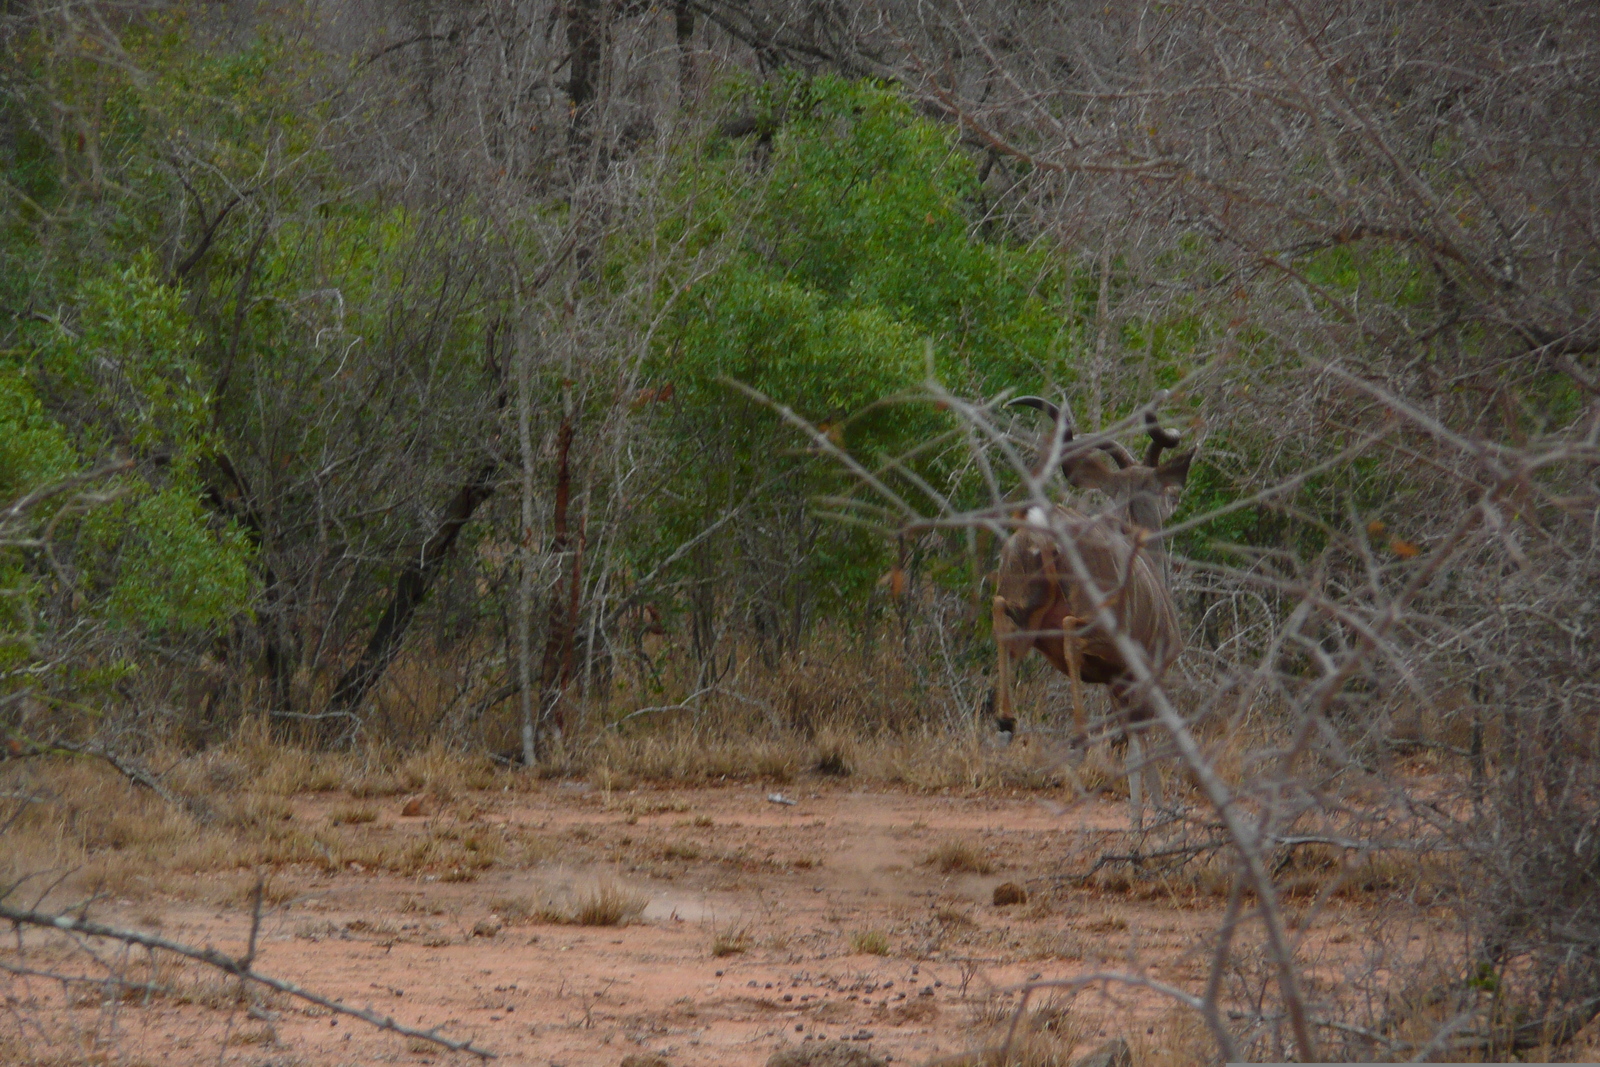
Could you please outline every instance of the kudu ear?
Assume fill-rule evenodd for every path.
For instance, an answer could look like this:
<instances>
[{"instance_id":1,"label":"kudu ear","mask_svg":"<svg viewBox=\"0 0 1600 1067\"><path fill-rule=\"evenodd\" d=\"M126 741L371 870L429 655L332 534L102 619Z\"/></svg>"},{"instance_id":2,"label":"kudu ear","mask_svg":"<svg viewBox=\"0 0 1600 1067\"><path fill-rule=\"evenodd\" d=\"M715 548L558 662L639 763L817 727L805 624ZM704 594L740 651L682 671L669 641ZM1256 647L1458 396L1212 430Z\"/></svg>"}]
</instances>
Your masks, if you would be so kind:
<instances>
[{"instance_id":1,"label":"kudu ear","mask_svg":"<svg viewBox=\"0 0 1600 1067\"><path fill-rule=\"evenodd\" d=\"M1155 468L1155 474L1158 484L1164 489L1182 487L1186 482L1194 455L1194 450L1190 449L1176 454Z\"/></svg>"}]
</instances>

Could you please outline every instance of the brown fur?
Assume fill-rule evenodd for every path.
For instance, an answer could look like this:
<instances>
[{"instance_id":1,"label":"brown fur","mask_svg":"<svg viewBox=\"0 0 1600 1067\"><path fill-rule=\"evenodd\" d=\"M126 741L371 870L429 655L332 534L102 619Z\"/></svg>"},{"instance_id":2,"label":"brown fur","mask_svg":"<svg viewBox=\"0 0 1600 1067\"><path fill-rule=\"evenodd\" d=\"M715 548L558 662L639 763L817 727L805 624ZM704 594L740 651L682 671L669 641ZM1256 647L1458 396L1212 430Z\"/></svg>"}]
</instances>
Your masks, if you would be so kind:
<instances>
[{"instance_id":1,"label":"brown fur","mask_svg":"<svg viewBox=\"0 0 1600 1067\"><path fill-rule=\"evenodd\" d=\"M1072 564L1057 538L1057 530L1075 545L1087 570L1117 621L1117 627L1145 651L1152 671L1158 678L1182 650L1182 638L1170 591L1161 575L1162 562L1147 543L1143 531L1109 515L1091 517L1060 506L1049 516L1053 530L1028 525L1017 530L1001 549L997 600L1014 632L1000 637L1013 660L1036 648L1058 671L1071 675L1064 638L1070 624L1079 645L1080 676L1083 683L1109 685L1117 705L1131 707L1135 721L1149 716L1134 699L1135 680L1108 630L1094 621L1098 605L1084 585L1075 579Z\"/></svg>"},{"instance_id":2,"label":"brown fur","mask_svg":"<svg viewBox=\"0 0 1600 1067\"><path fill-rule=\"evenodd\" d=\"M1115 504L1110 511L1093 515L1061 505L1018 526L1001 550L993 619L1001 660L994 711L1003 728L1015 730L1010 691L1010 661L1036 648L1056 669L1072 678L1075 724L1081 737L1086 727L1081 684L1107 684L1118 711L1134 722L1151 718L1135 675L1116 646L1114 631L1127 636L1144 651L1151 674L1158 680L1182 651L1182 634L1167 578L1167 559L1158 534L1166 496L1186 482L1193 456L1192 449L1160 462L1160 451L1177 445L1177 434L1160 428L1153 414L1145 416L1151 443L1141 464L1124 446L1108 438L1074 439L1060 409L1038 398L1027 397L1011 402L1048 412L1056 422L1062 449L1061 472L1071 486L1105 492ZM1091 582L1081 581L1066 546L1073 546ZM1107 607L1117 622L1115 631L1101 624L1099 615Z\"/></svg>"}]
</instances>

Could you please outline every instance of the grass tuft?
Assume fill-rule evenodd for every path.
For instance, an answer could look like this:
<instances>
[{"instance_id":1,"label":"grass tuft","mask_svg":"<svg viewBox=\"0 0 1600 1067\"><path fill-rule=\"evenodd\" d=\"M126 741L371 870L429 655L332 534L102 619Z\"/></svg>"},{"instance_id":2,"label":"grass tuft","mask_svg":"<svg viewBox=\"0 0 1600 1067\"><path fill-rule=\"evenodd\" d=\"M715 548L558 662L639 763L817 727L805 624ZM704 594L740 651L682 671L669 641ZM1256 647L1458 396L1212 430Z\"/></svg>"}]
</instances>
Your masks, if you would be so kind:
<instances>
[{"instance_id":1,"label":"grass tuft","mask_svg":"<svg viewBox=\"0 0 1600 1067\"><path fill-rule=\"evenodd\" d=\"M924 858L923 863L935 867L943 874L963 873L990 874L996 869L994 863L981 848L965 840L951 839L940 844Z\"/></svg>"},{"instance_id":2,"label":"grass tuft","mask_svg":"<svg viewBox=\"0 0 1600 1067\"><path fill-rule=\"evenodd\" d=\"M335 809L329 816L329 821L334 825L361 825L373 823L378 819L378 813L375 808L365 805L357 805Z\"/></svg>"},{"instance_id":3,"label":"grass tuft","mask_svg":"<svg viewBox=\"0 0 1600 1067\"><path fill-rule=\"evenodd\" d=\"M696 843L685 841L668 843L663 849L663 858L669 860L680 860L691 861L699 859L702 853L700 848Z\"/></svg>"},{"instance_id":4,"label":"grass tuft","mask_svg":"<svg viewBox=\"0 0 1600 1067\"><path fill-rule=\"evenodd\" d=\"M612 883L605 883L597 886L580 899L573 913L573 922L578 925L591 926L624 926L638 919L642 914L649 901L648 895L635 891L626 890Z\"/></svg>"},{"instance_id":5,"label":"grass tuft","mask_svg":"<svg viewBox=\"0 0 1600 1067\"><path fill-rule=\"evenodd\" d=\"M625 889L615 883L605 882L595 886L578 898L570 908L563 908L549 901L541 907L538 917L546 922L586 926L609 927L625 926L639 919L649 902L648 894Z\"/></svg>"},{"instance_id":6,"label":"grass tuft","mask_svg":"<svg viewBox=\"0 0 1600 1067\"><path fill-rule=\"evenodd\" d=\"M746 927L740 927L719 932L714 939L711 952L713 956L719 958L746 952L751 944L751 939Z\"/></svg>"},{"instance_id":7,"label":"grass tuft","mask_svg":"<svg viewBox=\"0 0 1600 1067\"><path fill-rule=\"evenodd\" d=\"M853 951L864 954L882 956L887 956L891 950L887 935L881 931L873 929L854 931L850 936L850 944Z\"/></svg>"}]
</instances>

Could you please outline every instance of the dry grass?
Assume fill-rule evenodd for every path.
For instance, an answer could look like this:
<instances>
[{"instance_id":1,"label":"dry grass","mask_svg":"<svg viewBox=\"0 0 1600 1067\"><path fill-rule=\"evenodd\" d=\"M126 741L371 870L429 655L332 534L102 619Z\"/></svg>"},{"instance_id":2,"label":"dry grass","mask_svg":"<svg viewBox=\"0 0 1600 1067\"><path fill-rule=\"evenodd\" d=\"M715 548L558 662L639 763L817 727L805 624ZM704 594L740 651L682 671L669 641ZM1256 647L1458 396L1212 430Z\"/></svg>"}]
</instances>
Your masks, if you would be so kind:
<instances>
[{"instance_id":1,"label":"dry grass","mask_svg":"<svg viewBox=\"0 0 1600 1067\"><path fill-rule=\"evenodd\" d=\"M1449 858L1396 850L1361 853L1327 844L1305 844L1279 851L1273 865L1273 880L1284 900L1307 901L1332 898L1373 903L1388 899L1403 899L1413 904L1434 905L1460 893L1463 873ZM1208 850L1168 866L1148 865L1140 870L1127 863L1111 863L1095 872L1085 883L1089 888L1142 901L1168 899L1180 906L1229 897L1237 871L1232 857L1224 852ZM1254 901L1255 891L1247 885L1240 888L1245 900Z\"/></svg>"},{"instance_id":2,"label":"dry grass","mask_svg":"<svg viewBox=\"0 0 1600 1067\"><path fill-rule=\"evenodd\" d=\"M975 1013L971 1026L977 1048L966 1056L946 1063L963 1067L1069 1067L1084 1050L1084 1030L1075 1015L1066 1006L1050 1003L1029 1009L1020 1018L1016 1018L1016 1005L1010 1000L992 997L982 1003Z\"/></svg>"},{"instance_id":3,"label":"dry grass","mask_svg":"<svg viewBox=\"0 0 1600 1067\"><path fill-rule=\"evenodd\" d=\"M858 953L881 956L887 956L890 951L890 944L887 935L880 930L872 929L854 931L850 936L849 941L852 950Z\"/></svg>"},{"instance_id":4,"label":"dry grass","mask_svg":"<svg viewBox=\"0 0 1600 1067\"><path fill-rule=\"evenodd\" d=\"M495 867L536 862L551 851L544 840L462 818L471 790L535 787L536 773L498 770L488 761L439 745L406 756L384 749L333 754L296 750L247 725L233 741L206 752L145 758L177 792L203 800L218 816L210 824L174 809L100 764L76 761L0 767L0 789L17 787L29 775L49 797L19 818L0 845L0 872L80 867L77 883L91 881L120 896L136 896L172 873L257 868L368 869L466 882ZM611 731L587 741L576 733L564 766L614 790L642 781L700 784L723 779L780 781L850 774L852 779L920 791L978 791L1060 787L1069 777L1045 743L997 748L984 733L919 729L875 732L844 715L805 732L784 733L758 721L674 723L644 732ZM1413 857L1384 854L1353 861L1338 851L1312 845L1289 857L1278 871L1287 895L1382 893L1414 886L1424 873ZM502 922L622 926L639 919L649 898L608 883L561 902L503 895L489 905ZM1200 858L1171 874L1153 878L1122 868L1103 869L1090 887L1142 896L1226 896L1233 870L1224 860ZM706 855L710 816L693 816L683 800L605 796L605 809L636 818L678 813L679 840L655 843L665 860L694 861ZM1069 1019L1034 1012L1008 1056L973 1061L1050 1067L1089 1050L1074 1044ZM937 841L921 861L944 874L991 874L995 859L973 840ZM1090 790L1123 791L1127 785L1119 753L1104 745L1091 751L1074 769L1078 781ZM1135 1061L1157 1065L1199 1062L1209 1055L1203 1033L1193 1045L1159 1031ZM376 799L407 794L431 797L429 819L382 826ZM757 944L748 928L717 931L709 948L714 958L749 951ZM853 952L887 957L892 948L886 931L862 928L847 936ZM1244 742L1222 736L1210 741L1230 774L1245 774ZM172 994L221 1004L237 991L195 982ZM1083 949L1058 937L1022 954L1078 959ZM976 924L968 911L945 907L934 918L947 927L970 931ZM247 903L254 877L230 876L226 891L234 904ZM292 877L269 882L269 903L291 899L297 889ZM788 935L778 932L763 946L777 954L791 950ZM337 794L316 799L317 818L305 817L305 794ZM1023 917L1044 917L1037 903ZM807 856L791 863L801 869L814 861Z\"/></svg>"},{"instance_id":5,"label":"dry grass","mask_svg":"<svg viewBox=\"0 0 1600 1067\"><path fill-rule=\"evenodd\" d=\"M683 841L669 842L662 850L663 859L691 861L699 859L702 853L699 845L693 842Z\"/></svg>"},{"instance_id":6,"label":"dry grass","mask_svg":"<svg viewBox=\"0 0 1600 1067\"><path fill-rule=\"evenodd\" d=\"M275 1029L269 1024L263 1024L256 1027L247 1027L234 1031L228 1038L224 1045L231 1047L275 1046L278 1040Z\"/></svg>"},{"instance_id":7,"label":"dry grass","mask_svg":"<svg viewBox=\"0 0 1600 1067\"><path fill-rule=\"evenodd\" d=\"M714 939L711 951L713 956L719 958L746 952L753 942L747 927L740 926L719 932Z\"/></svg>"},{"instance_id":8,"label":"dry grass","mask_svg":"<svg viewBox=\"0 0 1600 1067\"><path fill-rule=\"evenodd\" d=\"M363 825L375 822L378 817L378 812L375 808L365 805L357 805L335 809L329 816L329 821L334 825Z\"/></svg>"},{"instance_id":9,"label":"dry grass","mask_svg":"<svg viewBox=\"0 0 1600 1067\"><path fill-rule=\"evenodd\" d=\"M1126 799L1128 795L1128 783L1125 761L1107 744L1098 744L1088 750L1074 768L1076 783L1088 792L1102 794L1119 799Z\"/></svg>"},{"instance_id":10,"label":"dry grass","mask_svg":"<svg viewBox=\"0 0 1600 1067\"><path fill-rule=\"evenodd\" d=\"M922 859L924 864L936 867L942 874L965 873L990 874L996 869L995 864L979 846L963 839L953 839L942 842Z\"/></svg>"},{"instance_id":11,"label":"dry grass","mask_svg":"<svg viewBox=\"0 0 1600 1067\"><path fill-rule=\"evenodd\" d=\"M252 874L229 881L220 893L211 899L213 903L235 906L250 906L254 901L257 885L260 885L263 904L269 907L279 907L296 899L302 894L300 889L292 880L277 876L257 876Z\"/></svg>"},{"instance_id":12,"label":"dry grass","mask_svg":"<svg viewBox=\"0 0 1600 1067\"><path fill-rule=\"evenodd\" d=\"M633 787L639 781L700 783L722 779L761 779L784 784L794 779L804 764L792 745L776 740L749 737L709 738L701 731L690 728L678 728L636 738L605 737L598 743L588 761L589 773L603 787L619 790Z\"/></svg>"},{"instance_id":13,"label":"dry grass","mask_svg":"<svg viewBox=\"0 0 1600 1067\"><path fill-rule=\"evenodd\" d=\"M14 877L49 870L76 870L68 885L135 897L155 887L184 893L183 878L216 870L307 867L325 871L360 869L468 880L495 866L537 863L549 848L534 838L476 827L468 829L436 814L422 829L385 825L375 798L422 793L430 813L444 812L469 790L531 787L539 775L496 768L490 760L439 744L405 754L382 745L334 754L288 745L257 717L246 717L229 740L197 753L160 748L140 754L172 790L212 819L170 806L95 760L32 761L0 767L0 789L39 798L10 825L0 857L0 876ZM576 730L562 767L613 789L643 781L698 783L727 779L787 782L804 775L849 775L920 791L1055 787L1063 781L1058 762L1041 748L997 748L982 731L955 734L914 724L922 712L902 702L885 705L883 670L900 670L892 656L870 671L847 670L853 652L824 666L786 668L773 683L801 733L789 733L742 705L730 716L675 722L642 730L606 731L585 741ZM333 805L324 820L297 818L295 798L343 791L351 802ZM686 811L684 803L626 799L630 816ZM665 859L691 861L706 855L702 845L682 840L664 847ZM939 864L944 870L989 870L989 860L964 858L956 851ZM687 821L697 829L711 826L708 816ZM819 861L807 855L792 864L802 869Z\"/></svg>"},{"instance_id":14,"label":"dry grass","mask_svg":"<svg viewBox=\"0 0 1600 1067\"><path fill-rule=\"evenodd\" d=\"M580 898L572 912L571 922L577 925L614 927L627 925L640 917L649 902L648 895L635 891L627 890L613 883L601 883L590 890Z\"/></svg>"},{"instance_id":15,"label":"dry grass","mask_svg":"<svg viewBox=\"0 0 1600 1067\"><path fill-rule=\"evenodd\" d=\"M55 1040L56 1035L47 1032L31 1040L26 1039L20 1031L16 1034L0 1033L0 1062L18 1067L77 1067L84 1062L84 1057L73 1048L70 1039L63 1035L60 1040Z\"/></svg>"},{"instance_id":16,"label":"dry grass","mask_svg":"<svg viewBox=\"0 0 1600 1067\"><path fill-rule=\"evenodd\" d=\"M490 910L507 925L520 925L537 921L544 909L542 903L534 897L521 895L495 897L489 903Z\"/></svg>"},{"instance_id":17,"label":"dry grass","mask_svg":"<svg viewBox=\"0 0 1600 1067\"><path fill-rule=\"evenodd\" d=\"M77 1007L93 1007L112 1002L145 1005L158 1002L230 1012L243 1007L259 1013L280 1012L289 1004L287 996L251 983L246 983L201 964L164 953L133 956L122 962L113 974L91 981L68 981L67 987L68 1002Z\"/></svg>"},{"instance_id":18,"label":"dry grass","mask_svg":"<svg viewBox=\"0 0 1600 1067\"><path fill-rule=\"evenodd\" d=\"M1136 1032L1130 1040L1135 1063L1143 1067L1190 1067L1194 1064L1206 1062L1216 1057L1216 1046L1198 1014L1189 1010L1172 1009L1150 1025L1151 1034Z\"/></svg>"},{"instance_id":19,"label":"dry grass","mask_svg":"<svg viewBox=\"0 0 1600 1067\"><path fill-rule=\"evenodd\" d=\"M641 695L620 684L606 705L585 710L591 737L586 744L575 740L549 770L585 774L603 789L626 790L643 781L698 783L722 780L761 780L781 785L799 778L859 778L920 791L1059 787L1067 783L1059 746L1053 744L998 746L992 733L980 723L936 725L929 723L924 681L916 677L900 647L887 643L867 653L847 635L817 634L807 656L793 658L772 671L756 667L753 659L737 664L739 699L711 698L702 715L628 724L621 729L599 729L624 717L640 704L666 705L694 690L693 678L666 678L664 690Z\"/></svg>"},{"instance_id":20,"label":"dry grass","mask_svg":"<svg viewBox=\"0 0 1600 1067\"><path fill-rule=\"evenodd\" d=\"M308 868L323 870L381 870L407 875L434 873L447 880L468 880L495 866L536 864L550 852L542 838L472 821L470 812L430 819L420 830L381 825L373 804L336 805L326 821L300 819L291 798L299 792L324 790L350 774L369 783L372 769L356 757L306 753L277 745L268 753L256 728L247 725L230 745L183 758L164 752L144 758L150 767L167 767L166 786L187 801L182 809L135 785L100 761L85 759L34 760L0 765L0 791L21 799L16 812L0 811L8 823L0 856L0 879L15 879L50 871L72 871L62 885L65 891L90 890L135 899L155 889L188 895L194 875L215 871ZM403 764L401 777L445 792L476 780L479 763L430 750ZM230 882L229 899L248 892L254 877ZM201 894L210 900L216 891L206 887Z\"/></svg>"},{"instance_id":21,"label":"dry grass","mask_svg":"<svg viewBox=\"0 0 1600 1067\"><path fill-rule=\"evenodd\" d=\"M635 816L669 813L686 813L690 804L678 797L649 797L629 796L624 798L608 798L603 807L606 811L619 811L625 814Z\"/></svg>"},{"instance_id":22,"label":"dry grass","mask_svg":"<svg viewBox=\"0 0 1600 1067\"><path fill-rule=\"evenodd\" d=\"M1004 1036L999 1036L999 1043L986 1050L978 1063L985 1067L1069 1067L1074 1061L1076 1042L1048 1031L1021 1030L1006 1046Z\"/></svg>"},{"instance_id":23,"label":"dry grass","mask_svg":"<svg viewBox=\"0 0 1600 1067\"><path fill-rule=\"evenodd\" d=\"M532 922L559 925L573 925L607 927L625 926L638 920L649 902L648 894L625 888L613 882L600 882L570 899L519 897L499 898L492 903L493 910L508 924Z\"/></svg>"},{"instance_id":24,"label":"dry grass","mask_svg":"<svg viewBox=\"0 0 1600 1067\"><path fill-rule=\"evenodd\" d=\"M406 783L396 774L384 772L370 774L361 774L349 781L345 788L352 798L359 799L384 798L403 794L409 791Z\"/></svg>"},{"instance_id":25,"label":"dry grass","mask_svg":"<svg viewBox=\"0 0 1600 1067\"><path fill-rule=\"evenodd\" d=\"M815 769L826 763L837 748L790 737L771 737L769 730L724 737L687 727L678 727L636 737L608 736L600 740L581 767L599 787L622 791L644 782L697 784L722 780L758 780L780 785L805 775L836 776L836 771ZM885 739L858 744L849 762L854 776L919 790L1005 788L1047 788L1061 784L1060 770L1053 762L1026 752L997 749L977 739L932 735L922 737Z\"/></svg>"}]
</instances>

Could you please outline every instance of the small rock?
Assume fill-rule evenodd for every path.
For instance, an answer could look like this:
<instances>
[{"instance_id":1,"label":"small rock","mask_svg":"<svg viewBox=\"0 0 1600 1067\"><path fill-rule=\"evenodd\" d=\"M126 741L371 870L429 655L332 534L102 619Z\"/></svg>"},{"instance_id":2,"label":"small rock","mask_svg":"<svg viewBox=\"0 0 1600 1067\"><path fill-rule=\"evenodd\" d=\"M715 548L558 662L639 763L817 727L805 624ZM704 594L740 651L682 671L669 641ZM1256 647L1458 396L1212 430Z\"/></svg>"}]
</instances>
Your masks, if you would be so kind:
<instances>
[{"instance_id":1,"label":"small rock","mask_svg":"<svg viewBox=\"0 0 1600 1067\"><path fill-rule=\"evenodd\" d=\"M886 1061L864 1049L844 1041L818 1041L777 1050L766 1062L766 1067L886 1067Z\"/></svg>"},{"instance_id":2,"label":"small rock","mask_svg":"<svg viewBox=\"0 0 1600 1067\"><path fill-rule=\"evenodd\" d=\"M413 797L405 803L401 811L402 817L416 817L425 815L423 799L420 797Z\"/></svg>"},{"instance_id":3,"label":"small rock","mask_svg":"<svg viewBox=\"0 0 1600 1067\"><path fill-rule=\"evenodd\" d=\"M774 793L768 795L766 799L770 802L776 804L790 806L797 805L796 801L780 793Z\"/></svg>"},{"instance_id":4,"label":"small rock","mask_svg":"<svg viewBox=\"0 0 1600 1067\"><path fill-rule=\"evenodd\" d=\"M1026 890L1021 886L1013 882L1007 882L996 886L993 892L993 905L999 907L1026 903L1028 898Z\"/></svg>"},{"instance_id":5,"label":"small rock","mask_svg":"<svg viewBox=\"0 0 1600 1067\"><path fill-rule=\"evenodd\" d=\"M478 921L472 929L472 937L495 938L501 930L503 926L498 922L486 919Z\"/></svg>"},{"instance_id":6,"label":"small rock","mask_svg":"<svg viewBox=\"0 0 1600 1067\"><path fill-rule=\"evenodd\" d=\"M1123 1039L1117 1038L1102 1045L1086 1056L1074 1062L1073 1067L1132 1067L1131 1049Z\"/></svg>"}]
</instances>

